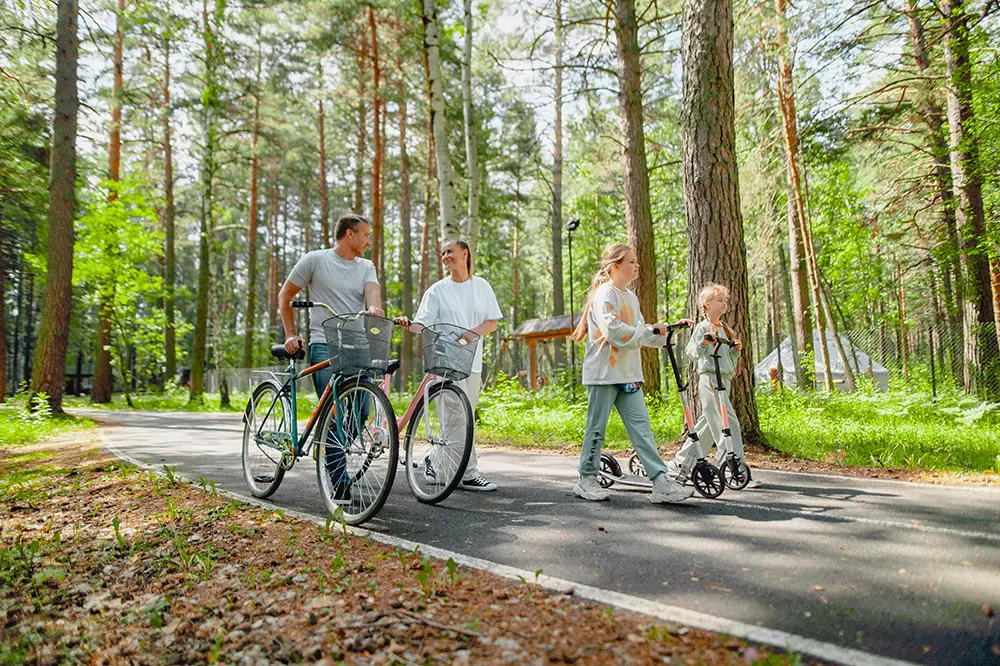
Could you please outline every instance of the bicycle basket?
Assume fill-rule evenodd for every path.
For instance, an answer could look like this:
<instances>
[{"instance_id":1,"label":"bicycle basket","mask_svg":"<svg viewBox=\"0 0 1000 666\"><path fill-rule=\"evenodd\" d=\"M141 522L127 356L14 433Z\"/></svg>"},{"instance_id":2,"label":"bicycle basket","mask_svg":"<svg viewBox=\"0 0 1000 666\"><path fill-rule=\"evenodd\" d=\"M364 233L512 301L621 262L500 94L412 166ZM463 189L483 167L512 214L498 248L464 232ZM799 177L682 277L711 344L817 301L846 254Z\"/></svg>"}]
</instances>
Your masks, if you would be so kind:
<instances>
[{"instance_id":1,"label":"bicycle basket","mask_svg":"<svg viewBox=\"0 0 1000 666\"><path fill-rule=\"evenodd\" d=\"M424 371L447 379L462 380L471 374L480 336L473 332L455 325L439 323L425 328L423 332Z\"/></svg>"},{"instance_id":2,"label":"bicycle basket","mask_svg":"<svg viewBox=\"0 0 1000 666\"><path fill-rule=\"evenodd\" d=\"M392 321L383 317L365 314L348 314L330 317L322 323L327 343L331 369L334 374L345 375L367 374L376 375L384 374L387 368L391 344L392 328Z\"/></svg>"}]
</instances>

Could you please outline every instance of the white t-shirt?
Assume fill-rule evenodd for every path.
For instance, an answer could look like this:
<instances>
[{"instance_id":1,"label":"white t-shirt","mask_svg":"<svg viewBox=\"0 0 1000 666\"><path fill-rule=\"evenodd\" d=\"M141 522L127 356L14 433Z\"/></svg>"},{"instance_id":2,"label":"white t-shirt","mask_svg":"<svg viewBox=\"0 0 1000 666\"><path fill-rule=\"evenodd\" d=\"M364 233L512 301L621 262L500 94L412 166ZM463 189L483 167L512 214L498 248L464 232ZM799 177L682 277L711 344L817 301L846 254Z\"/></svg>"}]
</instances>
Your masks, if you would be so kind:
<instances>
[{"instance_id":1,"label":"white t-shirt","mask_svg":"<svg viewBox=\"0 0 1000 666\"><path fill-rule=\"evenodd\" d=\"M426 326L439 323L451 324L472 330L489 320L502 320L503 315L492 288L484 278L474 276L463 282L455 282L449 276L428 287L412 320ZM476 354L471 371L479 374L482 370L482 358L483 346L481 338L477 345Z\"/></svg>"},{"instance_id":2,"label":"white t-shirt","mask_svg":"<svg viewBox=\"0 0 1000 666\"><path fill-rule=\"evenodd\" d=\"M349 314L365 310L364 287L369 282L379 284L373 262L358 256L351 260L342 259L332 248L309 252L302 257L290 272L288 280L300 288L308 287L311 300L328 304L338 314ZM327 341L321 323L329 318L329 313L323 308L310 310L310 342L321 343Z\"/></svg>"}]
</instances>

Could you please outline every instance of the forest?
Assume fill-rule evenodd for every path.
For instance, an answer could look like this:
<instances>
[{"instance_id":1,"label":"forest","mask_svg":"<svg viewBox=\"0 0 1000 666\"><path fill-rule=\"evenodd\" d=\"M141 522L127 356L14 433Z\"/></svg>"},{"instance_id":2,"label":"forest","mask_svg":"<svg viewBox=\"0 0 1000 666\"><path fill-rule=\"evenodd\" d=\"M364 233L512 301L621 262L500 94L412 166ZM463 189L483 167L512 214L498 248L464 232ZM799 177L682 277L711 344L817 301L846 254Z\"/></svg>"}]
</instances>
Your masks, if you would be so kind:
<instances>
[{"instance_id":1,"label":"forest","mask_svg":"<svg viewBox=\"0 0 1000 666\"><path fill-rule=\"evenodd\" d=\"M768 401L791 384L814 394L949 396L958 411L990 410L1000 394L1000 6L996 0L624 0L419 0L415 2L175 0L3 0L0 4L0 359L0 399L33 394L58 413L72 393L81 405L109 403L115 395L176 394L195 406L209 400L239 409L248 369L273 365L268 347L279 340L278 289L303 252L329 246L335 220L353 210L372 221L372 254L389 316L412 315L424 291L443 274L436 255L442 239L463 235L474 249L475 273L490 281L505 315L498 332L485 340L484 380L501 391L527 390L528 350L512 333L526 320L579 313L602 248L626 240L636 248L641 270L635 289L647 322L695 316L694 295L708 281L724 283L733 293L729 322L748 345L732 391L746 434L756 440ZM577 402L581 349L556 339L537 350L543 394ZM403 392L421 376L419 339L399 329L394 337L402 367L395 389ZM660 355L651 350L642 360L649 400L673 391ZM771 353L787 338L787 354Z\"/></svg>"}]
</instances>

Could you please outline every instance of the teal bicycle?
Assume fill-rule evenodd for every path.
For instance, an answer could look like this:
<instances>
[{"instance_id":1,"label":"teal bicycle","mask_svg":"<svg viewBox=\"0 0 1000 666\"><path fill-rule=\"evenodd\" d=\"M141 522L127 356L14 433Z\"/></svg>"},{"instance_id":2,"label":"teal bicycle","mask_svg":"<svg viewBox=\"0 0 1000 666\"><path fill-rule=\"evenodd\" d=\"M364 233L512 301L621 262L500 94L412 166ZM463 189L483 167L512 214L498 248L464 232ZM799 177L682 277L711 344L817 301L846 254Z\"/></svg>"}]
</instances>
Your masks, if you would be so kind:
<instances>
[{"instance_id":1,"label":"teal bicycle","mask_svg":"<svg viewBox=\"0 0 1000 666\"><path fill-rule=\"evenodd\" d=\"M390 400L372 379L396 372L400 363L388 360L393 322L389 319L364 313L338 315L325 303L297 300L291 304L293 308L324 307L332 316L322 323L330 354L328 359L296 373L295 361L305 358L305 349L290 355L282 344L271 346L272 357L289 362L285 372L253 371L251 396L245 409L242 448L242 464L245 481L253 497L268 498L278 489L286 472L302 457L313 457L316 462L317 480L327 509L332 515L339 507L347 524L360 525L374 518L383 506L391 490L398 461L398 437L397 422ZM296 417L296 382L328 367L334 373L301 433Z\"/></svg>"}]
</instances>

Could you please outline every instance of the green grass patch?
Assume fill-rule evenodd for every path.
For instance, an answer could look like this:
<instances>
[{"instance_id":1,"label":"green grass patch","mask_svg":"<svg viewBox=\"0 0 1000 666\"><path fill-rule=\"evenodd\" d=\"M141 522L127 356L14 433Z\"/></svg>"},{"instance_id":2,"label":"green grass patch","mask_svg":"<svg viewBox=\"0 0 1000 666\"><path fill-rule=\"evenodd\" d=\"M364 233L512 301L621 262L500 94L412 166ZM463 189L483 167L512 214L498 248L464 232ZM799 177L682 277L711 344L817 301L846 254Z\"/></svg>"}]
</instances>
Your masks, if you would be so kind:
<instances>
[{"instance_id":1,"label":"green grass patch","mask_svg":"<svg viewBox=\"0 0 1000 666\"><path fill-rule=\"evenodd\" d=\"M75 429L84 429L93 426L93 422L89 419L66 416L53 417L38 411L34 413L27 411L22 399L0 404L0 446L24 446L39 442L58 434Z\"/></svg>"},{"instance_id":2,"label":"green grass patch","mask_svg":"<svg viewBox=\"0 0 1000 666\"><path fill-rule=\"evenodd\" d=\"M88 396L72 396L64 399L64 407L70 409L76 408L85 409L159 411L170 412L238 413L243 411L249 399L249 394L245 392L230 392L230 406L222 407L219 393L205 393L200 403L190 401L188 393L182 389L162 392L151 391L131 395L132 407L127 404L124 394L115 393L110 403L92 403ZM318 402L311 381L303 380L298 386L296 401L297 412L300 419L308 418Z\"/></svg>"}]
</instances>

